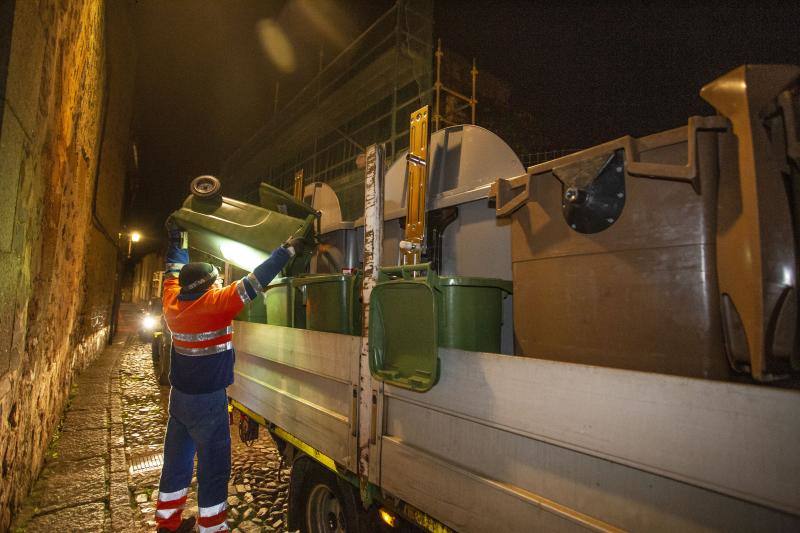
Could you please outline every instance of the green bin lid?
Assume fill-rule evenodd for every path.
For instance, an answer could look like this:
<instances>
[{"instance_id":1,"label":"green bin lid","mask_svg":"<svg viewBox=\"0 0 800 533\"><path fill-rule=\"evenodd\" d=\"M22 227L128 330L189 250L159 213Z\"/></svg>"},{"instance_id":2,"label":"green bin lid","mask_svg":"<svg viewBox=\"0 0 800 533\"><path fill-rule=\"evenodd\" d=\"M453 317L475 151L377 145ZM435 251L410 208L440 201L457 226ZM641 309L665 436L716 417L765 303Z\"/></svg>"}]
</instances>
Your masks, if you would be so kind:
<instances>
[{"instance_id":1,"label":"green bin lid","mask_svg":"<svg viewBox=\"0 0 800 533\"><path fill-rule=\"evenodd\" d=\"M443 277L438 277L438 286L465 286L478 287L495 288L500 289L509 294L513 294L513 285L511 281L494 278L468 277L463 276Z\"/></svg>"},{"instance_id":2,"label":"green bin lid","mask_svg":"<svg viewBox=\"0 0 800 533\"><path fill-rule=\"evenodd\" d=\"M288 276L286 277L275 277L268 285L268 287L283 285L290 283L291 283L293 278Z\"/></svg>"},{"instance_id":3,"label":"green bin lid","mask_svg":"<svg viewBox=\"0 0 800 533\"><path fill-rule=\"evenodd\" d=\"M437 297L435 289L426 282L409 280L392 280L378 283L373 289L370 298L369 335L369 362L372 375L378 379L397 386L419 392L425 392L431 389L439 379L440 368L438 356Z\"/></svg>"},{"instance_id":4,"label":"green bin lid","mask_svg":"<svg viewBox=\"0 0 800 533\"><path fill-rule=\"evenodd\" d=\"M294 285L299 286L317 283L342 282L342 281L347 282L356 279L360 275L344 274L313 274L300 277L296 277L294 280Z\"/></svg>"},{"instance_id":5,"label":"green bin lid","mask_svg":"<svg viewBox=\"0 0 800 533\"><path fill-rule=\"evenodd\" d=\"M298 218L305 218L309 215L316 216L317 212L313 207L305 203L301 200L297 200L292 194L270 185L262 182L259 187L259 203L263 208L280 212L286 215Z\"/></svg>"}]
</instances>

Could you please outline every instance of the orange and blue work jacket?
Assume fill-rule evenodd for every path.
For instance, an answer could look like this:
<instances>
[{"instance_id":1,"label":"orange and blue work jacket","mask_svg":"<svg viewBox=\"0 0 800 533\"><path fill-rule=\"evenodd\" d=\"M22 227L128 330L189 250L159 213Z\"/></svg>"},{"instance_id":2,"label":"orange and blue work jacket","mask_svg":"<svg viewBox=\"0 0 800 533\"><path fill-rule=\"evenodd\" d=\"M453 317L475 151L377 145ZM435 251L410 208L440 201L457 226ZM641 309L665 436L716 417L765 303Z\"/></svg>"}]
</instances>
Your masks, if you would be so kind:
<instances>
[{"instance_id":1,"label":"orange and blue work jacket","mask_svg":"<svg viewBox=\"0 0 800 533\"><path fill-rule=\"evenodd\" d=\"M235 356L232 340L232 320L242 309L244 305L256 297L282 269L291 257L291 252L281 246L275 250L268 259L243 278L223 288L213 288L197 293L181 293L178 278L180 270L188 261L188 252L177 244L180 239L171 235L164 280L162 299L164 316L172 335L170 382L172 386L187 394L199 394L212 392L226 387L233 383L233 367Z\"/></svg>"}]
</instances>

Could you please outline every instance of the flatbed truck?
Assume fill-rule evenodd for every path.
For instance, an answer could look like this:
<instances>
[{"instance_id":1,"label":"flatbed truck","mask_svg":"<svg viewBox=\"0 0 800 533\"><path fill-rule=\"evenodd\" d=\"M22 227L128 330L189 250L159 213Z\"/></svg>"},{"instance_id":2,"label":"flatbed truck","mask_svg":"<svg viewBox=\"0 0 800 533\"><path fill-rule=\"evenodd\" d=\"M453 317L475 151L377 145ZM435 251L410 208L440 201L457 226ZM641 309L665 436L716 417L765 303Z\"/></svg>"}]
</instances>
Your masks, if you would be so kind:
<instances>
[{"instance_id":1,"label":"flatbed truck","mask_svg":"<svg viewBox=\"0 0 800 533\"><path fill-rule=\"evenodd\" d=\"M234 322L235 381L228 391L232 406L250 423L266 428L291 468L288 527L305 531L361 531L412 527L434 532L455 531L799 531L800 525L800 392L795 387L738 380L717 380L550 360L545 357L526 357L442 347L436 350L439 378L425 393L413 390L369 369L370 292L385 261L384 221L390 218L382 203L384 181L380 147L367 149L365 216L363 222L364 328L360 336L241 321ZM486 181L456 192L484 209L502 186L489 175ZM747 142L745 134L723 116L714 120L739 136L739 144ZM452 193L433 198L432 204L454 203Z\"/></svg>"}]
</instances>

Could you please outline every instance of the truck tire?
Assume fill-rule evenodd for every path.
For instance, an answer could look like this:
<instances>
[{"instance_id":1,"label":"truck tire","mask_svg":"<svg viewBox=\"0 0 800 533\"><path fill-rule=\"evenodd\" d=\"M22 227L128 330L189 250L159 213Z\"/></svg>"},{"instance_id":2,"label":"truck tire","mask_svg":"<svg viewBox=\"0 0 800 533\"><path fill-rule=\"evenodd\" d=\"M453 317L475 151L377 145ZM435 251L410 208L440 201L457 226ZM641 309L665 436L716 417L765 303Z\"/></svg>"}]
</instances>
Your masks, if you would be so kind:
<instances>
[{"instance_id":1,"label":"truck tire","mask_svg":"<svg viewBox=\"0 0 800 533\"><path fill-rule=\"evenodd\" d=\"M298 530L302 533L361 533L376 530L369 526L368 513L362 508L357 491L345 481L323 466L307 457L302 457L294 462L290 479L288 510L288 530Z\"/></svg>"}]
</instances>

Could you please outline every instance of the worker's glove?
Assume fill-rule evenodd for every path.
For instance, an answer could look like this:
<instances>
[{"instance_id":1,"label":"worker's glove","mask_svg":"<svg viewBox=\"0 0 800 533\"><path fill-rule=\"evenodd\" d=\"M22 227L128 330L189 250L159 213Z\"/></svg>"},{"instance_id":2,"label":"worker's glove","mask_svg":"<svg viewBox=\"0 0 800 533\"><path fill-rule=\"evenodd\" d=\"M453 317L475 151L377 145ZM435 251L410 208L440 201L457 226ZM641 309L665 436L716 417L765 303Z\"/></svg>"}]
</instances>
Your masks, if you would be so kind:
<instances>
[{"instance_id":1,"label":"worker's glove","mask_svg":"<svg viewBox=\"0 0 800 533\"><path fill-rule=\"evenodd\" d=\"M168 232L178 231L182 231L181 227L178 224L173 215L167 217L165 223L165 227Z\"/></svg>"},{"instance_id":2,"label":"worker's glove","mask_svg":"<svg viewBox=\"0 0 800 533\"><path fill-rule=\"evenodd\" d=\"M291 236L282 246L287 249L292 256L302 254L305 246L303 239L297 237Z\"/></svg>"},{"instance_id":3,"label":"worker's glove","mask_svg":"<svg viewBox=\"0 0 800 533\"><path fill-rule=\"evenodd\" d=\"M183 230L177 223L172 215L170 215L165 222L165 228L167 229L168 235L170 242L176 244L180 246L183 240Z\"/></svg>"}]
</instances>

